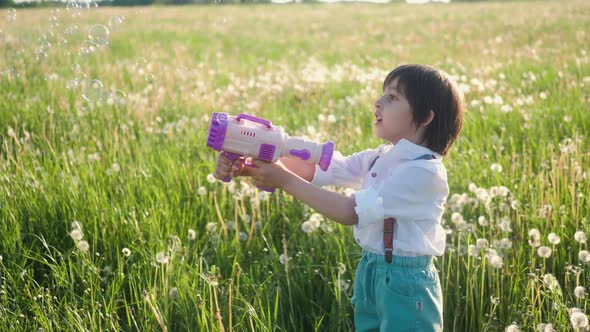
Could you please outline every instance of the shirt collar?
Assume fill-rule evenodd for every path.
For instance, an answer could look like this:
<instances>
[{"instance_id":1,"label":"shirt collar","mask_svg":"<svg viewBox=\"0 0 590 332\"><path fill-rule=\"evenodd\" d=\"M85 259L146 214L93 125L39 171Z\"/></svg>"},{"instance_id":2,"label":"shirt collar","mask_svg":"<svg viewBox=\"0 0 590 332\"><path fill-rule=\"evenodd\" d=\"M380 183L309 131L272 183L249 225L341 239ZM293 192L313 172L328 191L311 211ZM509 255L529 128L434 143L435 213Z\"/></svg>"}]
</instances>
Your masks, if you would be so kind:
<instances>
[{"instance_id":1,"label":"shirt collar","mask_svg":"<svg viewBox=\"0 0 590 332\"><path fill-rule=\"evenodd\" d=\"M412 160L420 157L426 154L434 155L436 159L441 160L441 155L423 146L413 143L406 139L400 139L397 144L385 144L380 146L379 150L382 156L386 156L386 154L388 158L393 158L401 160Z\"/></svg>"}]
</instances>

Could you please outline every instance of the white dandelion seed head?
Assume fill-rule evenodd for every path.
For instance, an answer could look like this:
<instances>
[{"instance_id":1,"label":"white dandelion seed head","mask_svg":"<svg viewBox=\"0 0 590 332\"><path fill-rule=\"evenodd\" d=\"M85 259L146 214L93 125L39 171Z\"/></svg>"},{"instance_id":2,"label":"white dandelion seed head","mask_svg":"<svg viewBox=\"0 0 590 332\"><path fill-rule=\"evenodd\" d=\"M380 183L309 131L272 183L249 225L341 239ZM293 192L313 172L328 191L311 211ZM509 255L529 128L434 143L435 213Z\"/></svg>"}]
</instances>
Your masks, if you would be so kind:
<instances>
[{"instance_id":1,"label":"white dandelion seed head","mask_svg":"<svg viewBox=\"0 0 590 332\"><path fill-rule=\"evenodd\" d=\"M85 253L88 252L89 248L89 243L87 241L83 240L77 242L77 246L79 250Z\"/></svg>"},{"instance_id":2,"label":"white dandelion seed head","mask_svg":"<svg viewBox=\"0 0 590 332\"><path fill-rule=\"evenodd\" d=\"M582 243L586 243L587 240L585 232L581 231L578 231L574 234L574 238L577 242Z\"/></svg>"},{"instance_id":3,"label":"white dandelion seed head","mask_svg":"<svg viewBox=\"0 0 590 332\"><path fill-rule=\"evenodd\" d=\"M485 216L479 216L478 219L478 224L483 227L488 226L489 223L488 222Z\"/></svg>"},{"instance_id":4,"label":"white dandelion seed head","mask_svg":"<svg viewBox=\"0 0 590 332\"><path fill-rule=\"evenodd\" d=\"M475 192L478 187L474 183L470 183L468 186L468 190L473 193L474 192Z\"/></svg>"},{"instance_id":5,"label":"white dandelion seed head","mask_svg":"<svg viewBox=\"0 0 590 332\"><path fill-rule=\"evenodd\" d=\"M337 120L336 116L332 115L334 114L329 114L331 115L328 115L327 120L330 123L335 123Z\"/></svg>"},{"instance_id":6,"label":"white dandelion seed head","mask_svg":"<svg viewBox=\"0 0 590 332\"><path fill-rule=\"evenodd\" d=\"M177 287L171 287L168 294L171 299L178 299L179 295L179 293Z\"/></svg>"},{"instance_id":7,"label":"white dandelion seed head","mask_svg":"<svg viewBox=\"0 0 590 332\"><path fill-rule=\"evenodd\" d=\"M279 262L282 264L286 264L288 262L289 258L290 257L286 256L284 253L279 256Z\"/></svg>"},{"instance_id":8,"label":"white dandelion seed head","mask_svg":"<svg viewBox=\"0 0 590 332\"><path fill-rule=\"evenodd\" d=\"M589 252L586 250L581 250L580 252L579 250L578 256L579 260L583 262L587 262L590 256L590 252Z\"/></svg>"},{"instance_id":9,"label":"white dandelion seed head","mask_svg":"<svg viewBox=\"0 0 590 332\"><path fill-rule=\"evenodd\" d=\"M494 268L499 269L503 268L504 263L502 257L501 257L498 255L492 255L490 258L490 263Z\"/></svg>"},{"instance_id":10,"label":"white dandelion seed head","mask_svg":"<svg viewBox=\"0 0 590 332\"><path fill-rule=\"evenodd\" d=\"M464 219L461 213L457 212L453 212L455 213L452 213L451 218L452 222L456 225L458 225L464 223Z\"/></svg>"},{"instance_id":11,"label":"white dandelion seed head","mask_svg":"<svg viewBox=\"0 0 590 332\"><path fill-rule=\"evenodd\" d=\"M301 224L301 229L302 227L303 232L307 233L311 233L315 228L312 223L311 221L306 221Z\"/></svg>"},{"instance_id":12,"label":"white dandelion seed head","mask_svg":"<svg viewBox=\"0 0 590 332\"><path fill-rule=\"evenodd\" d=\"M213 222L209 222L208 224L207 222L206 228L207 232L211 233L215 233L216 232L218 227L217 228L217 223ZM228 223L228 225L228 227L233 227L233 226L233 224L234 223ZM232 225L232 226L229 226L230 225Z\"/></svg>"},{"instance_id":13,"label":"white dandelion seed head","mask_svg":"<svg viewBox=\"0 0 590 332\"><path fill-rule=\"evenodd\" d=\"M188 229L188 233L187 238L190 240L195 240L196 238L196 231L193 229Z\"/></svg>"},{"instance_id":14,"label":"white dandelion seed head","mask_svg":"<svg viewBox=\"0 0 590 332\"><path fill-rule=\"evenodd\" d=\"M511 226L511 222L510 218L506 217L503 217L500 221L499 225L500 229L504 232L512 232Z\"/></svg>"},{"instance_id":15,"label":"white dandelion seed head","mask_svg":"<svg viewBox=\"0 0 590 332\"><path fill-rule=\"evenodd\" d=\"M239 240L242 241L246 241L248 239L248 235L247 233L242 231L243 232L239 232Z\"/></svg>"},{"instance_id":16,"label":"white dandelion seed head","mask_svg":"<svg viewBox=\"0 0 590 332\"><path fill-rule=\"evenodd\" d=\"M534 228L532 229L530 229L528 233L529 238L537 240L540 240L541 236L541 235L540 231Z\"/></svg>"},{"instance_id":17,"label":"white dandelion seed head","mask_svg":"<svg viewBox=\"0 0 590 332\"><path fill-rule=\"evenodd\" d=\"M517 324L516 323L512 323L512 324L508 326L505 328L505 332L519 332L520 330Z\"/></svg>"},{"instance_id":18,"label":"white dandelion seed head","mask_svg":"<svg viewBox=\"0 0 590 332\"><path fill-rule=\"evenodd\" d=\"M538 255L543 258L548 258L551 256L552 250L552 249L547 246L542 246L537 249L537 251Z\"/></svg>"},{"instance_id":19,"label":"white dandelion seed head","mask_svg":"<svg viewBox=\"0 0 590 332\"><path fill-rule=\"evenodd\" d=\"M495 163L490 166L490 170L494 172L501 173L503 169L501 165L497 163Z\"/></svg>"},{"instance_id":20,"label":"white dandelion seed head","mask_svg":"<svg viewBox=\"0 0 590 332\"><path fill-rule=\"evenodd\" d=\"M216 179L213 175L214 174L208 174L206 178L206 179L209 183L213 183L217 180Z\"/></svg>"},{"instance_id":21,"label":"white dandelion seed head","mask_svg":"<svg viewBox=\"0 0 590 332\"><path fill-rule=\"evenodd\" d=\"M570 317L570 321L573 327L576 328L586 328L588 325L588 318L586 314L582 312L573 312Z\"/></svg>"},{"instance_id":22,"label":"white dandelion seed head","mask_svg":"<svg viewBox=\"0 0 590 332\"><path fill-rule=\"evenodd\" d=\"M581 286L577 286L576 288L575 286L574 293L575 297L579 299L582 299L586 297L586 291L585 287Z\"/></svg>"},{"instance_id":23,"label":"white dandelion seed head","mask_svg":"<svg viewBox=\"0 0 590 332\"><path fill-rule=\"evenodd\" d=\"M489 247L489 243L487 239L486 239L481 238L476 240L476 248L479 249L487 249Z\"/></svg>"},{"instance_id":24,"label":"white dandelion seed head","mask_svg":"<svg viewBox=\"0 0 590 332\"><path fill-rule=\"evenodd\" d=\"M468 247L468 255L472 257L477 257L478 255L478 250L476 246L472 244L471 243Z\"/></svg>"},{"instance_id":25,"label":"white dandelion seed head","mask_svg":"<svg viewBox=\"0 0 590 332\"><path fill-rule=\"evenodd\" d=\"M76 228L70 232L70 235L74 241L81 241L83 238L83 233L80 229Z\"/></svg>"},{"instance_id":26,"label":"white dandelion seed head","mask_svg":"<svg viewBox=\"0 0 590 332\"><path fill-rule=\"evenodd\" d=\"M322 223L320 227L324 233L329 234L333 233L334 231L333 226L330 224L326 223Z\"/></svg>"},{"instance_id":27,"label":"white dandelion seed head","mask_svg":"<svg viewBox=\"0 0 590 332\"><path fill-rule=\"evenodd\" d=\"M169 262L170 258L166 253L162 252L158 252L156 255L156 261L161 264L166 264Z\"/></svg>"},{"instance_id":28,"label":"white dandelion seed head","mask_svg":"<svg viewBox=\"0 0 590 332\"><path fill-rule=\"evenodd\" d=\"M548 235L548 239L550 243L555 245L559 244L561 240L559 236L555 233L551 233Z\"/></svg>"},{"instance_id":29,"label":"white dandelion seed head","mask_svg":"<svg viewBox=\"0 0 590 332\"><path fill-rule=\"evenodd\" d=\"M200 186L197 191L198 195L202 196L207 194L207 190L204 186Z\"/></svg>"},{"instance_id":30,"label":"white dandelion seed head","mask_svg":"<svg viewBox=\"0 0 590 332\"><path fill-rule=\"evenodd\" d=\"M127 257L131 255L131 250L128 248L123 248L122 250L122 254Z\"/></svg>"},{"instance_id":31,"label":"white dandelion seed head","mask_svg":"<svg viewBox=\"0 0 590 332\"><path fill-rule=\"evenodd\" d=\"M502 238L500 241L499 247L503 249L510 249L512 246L512 241L510 239L506 238Z\"/></svg>"}]
</instances>

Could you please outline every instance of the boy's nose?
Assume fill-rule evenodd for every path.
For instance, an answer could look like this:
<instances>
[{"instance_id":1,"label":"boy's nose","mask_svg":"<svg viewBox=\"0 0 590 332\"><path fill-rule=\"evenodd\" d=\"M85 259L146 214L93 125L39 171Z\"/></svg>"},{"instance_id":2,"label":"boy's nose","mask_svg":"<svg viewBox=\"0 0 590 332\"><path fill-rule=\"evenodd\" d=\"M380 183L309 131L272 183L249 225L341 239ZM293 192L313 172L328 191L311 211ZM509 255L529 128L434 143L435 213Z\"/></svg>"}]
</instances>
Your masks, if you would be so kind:
<instances>
[{"instance_id":1,"label":"boy's nose","mask_svg":"<svg viewBox=\"0 0 590 332\"><path fill-rule=\"evenodd\" d=\"M380 100L377 100L375 103L375 107L378 111L379 110L383 107L382 106L380 102Z\"/></svg>"}]
</instances>

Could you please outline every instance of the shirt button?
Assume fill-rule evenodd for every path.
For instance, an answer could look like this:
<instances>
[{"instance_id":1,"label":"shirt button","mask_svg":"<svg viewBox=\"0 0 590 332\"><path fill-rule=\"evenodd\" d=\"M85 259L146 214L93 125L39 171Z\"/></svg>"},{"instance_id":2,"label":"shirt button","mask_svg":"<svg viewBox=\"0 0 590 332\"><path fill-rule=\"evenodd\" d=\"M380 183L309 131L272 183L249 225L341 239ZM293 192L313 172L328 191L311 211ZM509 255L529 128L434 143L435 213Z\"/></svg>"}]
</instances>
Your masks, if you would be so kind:
<instances>
[{"instance_id":1,"label":"shirt button","mask_svg":"<svg viewBox=\"0 0 590 332\"><path fill-rule=\"evenodd\" d=\"M377 175L378 174L374 172L370 175L373 177L376 177Z\"/></svg>"}]
</instances>

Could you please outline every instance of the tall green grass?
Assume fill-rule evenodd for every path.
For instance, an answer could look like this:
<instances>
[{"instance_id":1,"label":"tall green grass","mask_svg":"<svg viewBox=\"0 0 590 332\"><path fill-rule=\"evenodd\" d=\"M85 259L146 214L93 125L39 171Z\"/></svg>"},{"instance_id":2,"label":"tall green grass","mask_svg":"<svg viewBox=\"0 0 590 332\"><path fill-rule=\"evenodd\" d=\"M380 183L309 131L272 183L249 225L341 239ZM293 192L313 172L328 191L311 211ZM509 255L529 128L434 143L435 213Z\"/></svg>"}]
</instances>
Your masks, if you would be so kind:
<instances>
[{"instance_id":1,"label":"tall green grass","mask_svg":"<svg viewBox=\"0 0 590 332\"><path fill-rule=\"evenodd\" d=\"M246 178L228 184L207 181L216 155L204 145L211 112L249 113L265 117L294 135L333 141L344 154L380 145L372 131L372 106L386 74L401 63L428 63L447 71L464 87L468 109L462 134L446 161L451 191L443 226L448 230L446 254L436 260L444 292L445 329L451 331L532 331L551 323L556 331L574 330L571 307L586 314L588 297L574 288L589 285L590 271L584 257L587 244L574 240L576 231L588 232L590 97L589 39L590 5L583 1L415 5L370 5L204 6L164 8L93 8L89 10L17 10L16 19L0 18L0 331L353 331L351 298L354 271L361 254L348 229L326 219L310 234L300 228L315 213L280 190L270 196L253 189ZM115 14L126 17L121 25L110 26L109 45L80 56L80 50L91 26L108 23ZM541 258L529 235L531 228L540 231L539 244L552 249L550 257ZM95 100L88 88L90 79L99 79L104 86ZM550 232L560 237L559 244L549 242Z\"/></svg>"}]
</instances>

